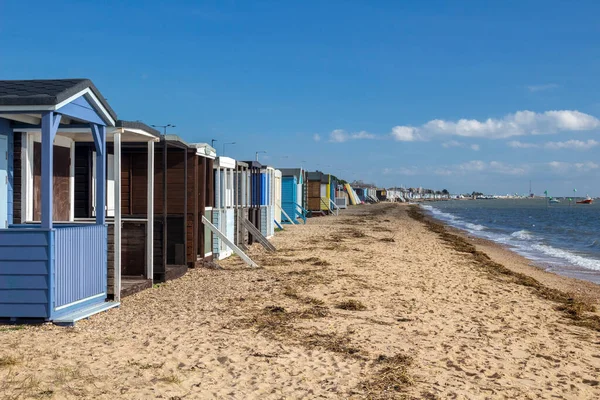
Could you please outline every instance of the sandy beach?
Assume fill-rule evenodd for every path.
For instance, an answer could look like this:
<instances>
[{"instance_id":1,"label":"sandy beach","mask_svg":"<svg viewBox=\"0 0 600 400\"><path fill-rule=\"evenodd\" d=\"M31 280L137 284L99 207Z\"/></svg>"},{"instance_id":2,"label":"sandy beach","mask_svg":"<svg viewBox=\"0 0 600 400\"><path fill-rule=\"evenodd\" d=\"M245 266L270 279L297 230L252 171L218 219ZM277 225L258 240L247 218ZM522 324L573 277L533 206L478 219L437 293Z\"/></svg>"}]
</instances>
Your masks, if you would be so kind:
<instances>
[{"instance_id":1,"label":"sandy beach","mask_svg":"<svg viewBox=\"0 0 600 400\"><path fill-rule=\"evenodd\" d=\"M45 324L36 326L0 326L0 399L52 398L57 399L300 399L330 398L489 399L600 399L600 320L593 306L600 306L600 286L546 273L511 251L452 230L442 235L426 220L411 218L408 205L378 204L350 208L336 217L311 218L306 225L288 226L271 240L278 250L272 254L255 244L248 253L263 268L250 270L236 256L219 263L224 269L194 269L182 278L123 299L121 307L80 322L72 329Z\"/></svg>"}]
</instances>

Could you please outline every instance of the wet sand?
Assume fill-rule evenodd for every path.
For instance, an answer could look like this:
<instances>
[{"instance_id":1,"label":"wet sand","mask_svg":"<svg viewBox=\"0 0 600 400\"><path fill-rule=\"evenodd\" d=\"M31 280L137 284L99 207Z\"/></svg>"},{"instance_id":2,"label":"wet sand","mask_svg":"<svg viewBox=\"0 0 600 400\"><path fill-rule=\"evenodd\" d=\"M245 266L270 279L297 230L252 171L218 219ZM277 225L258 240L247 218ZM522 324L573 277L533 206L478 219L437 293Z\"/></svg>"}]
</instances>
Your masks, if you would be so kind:
<instances>
[{"instance_id":1,"label":"wet sand","mask_svg":"<svg viewBox=\"0 0 600 400\"><path fill-rule=\"evenodd\" d=\"M383 398L537 398L600 399L600 332L573 324L554 302L542 299L530 288L492 276L464 254L451 248L422 223L408 217L405 205L381 204L353 207L336 217L312 218L307 225L288 227L271 241L279 250L270 254L255 244L248 253L264 268L251 270L234 257L222 262L223 270L195 269L182 278L124 299L121 307L80 322L73 329L47 325L23 327L0 326L0 398L192 399ZM506 266L535 276L540 282L597 299L597 286L545 273L513 253L478 239L475 245Z\"/></svg>"}]
</instances>

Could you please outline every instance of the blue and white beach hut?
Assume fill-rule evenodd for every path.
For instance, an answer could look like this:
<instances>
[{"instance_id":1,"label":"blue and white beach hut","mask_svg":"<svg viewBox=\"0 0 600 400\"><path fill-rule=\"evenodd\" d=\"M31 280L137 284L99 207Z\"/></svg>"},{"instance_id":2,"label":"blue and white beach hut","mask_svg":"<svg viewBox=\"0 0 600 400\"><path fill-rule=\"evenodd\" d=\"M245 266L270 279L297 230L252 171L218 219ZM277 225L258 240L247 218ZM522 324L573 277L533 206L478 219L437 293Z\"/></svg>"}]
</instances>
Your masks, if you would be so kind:
<instances>
[{"instance_id":1,"label":"blue and white beach hut","mask_svg":"<svg viewBox=\"0 0 600 400\"><path fill-rule=\"evenodd\" d=\"M303 215L301 207L302 205L304 179L304 171L300 168L281 168L282 178L282 195L281 202L283 211L294 221L288 221L284 214L283 216L284 222L291 223L295 223L295 221Z\"/></svg>"},{"instance_id":2,"label":"blue and white beach hut","mask_svg":"<svg viewBox=\"0 0 600 400\"><path fill-rule=\"evenodd\" d=\"M96 156L96 188L95 207L99 210L106 210L106 128L115 126L117 116L92 82L86 79L0 81L0 153L6 153L6 162L0 163L0 175L5 177L7 184L0 189L0 219L2 223L0 231L0 317L15 319L20 318L38 318L63 323L70 323L119 304L105 302L107 295L107 229L105 212L97 213L94 223L74 223L54 224L55 218L71 211L63 206L71 201L71 192L63 190L70 185L62 174L64 159L54 146L56 140L59 129L85 126L89 128L89 133L72 133L76 137L87 136L93 139ZM34 185L39 185L33 192L36 196L34 201L35 215L39 215L39 223L13 225L14 191L13 159L14 155L13 142L14 132L33 127L39 128L41 138L39 164L34 166Z\"/></svg>"}]
</instances>

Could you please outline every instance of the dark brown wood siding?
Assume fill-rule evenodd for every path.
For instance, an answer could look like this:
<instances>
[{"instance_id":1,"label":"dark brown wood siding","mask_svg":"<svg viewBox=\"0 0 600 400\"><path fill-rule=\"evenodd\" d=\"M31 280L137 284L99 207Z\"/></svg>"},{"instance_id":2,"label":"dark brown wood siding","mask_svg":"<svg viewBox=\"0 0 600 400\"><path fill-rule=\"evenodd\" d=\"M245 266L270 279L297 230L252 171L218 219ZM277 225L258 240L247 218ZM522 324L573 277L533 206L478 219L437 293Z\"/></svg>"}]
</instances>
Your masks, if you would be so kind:
<instances>
[{"instance_id":1,"label":"dark brown wood siding","mask_svg":"<svg viewBox=\"0 0 600 400\"><path fill-rule=\"evenodd\" d=\"M115 247L114 236L114 225L110 224L107 228L107 235L108 239L107 244L107 294L110 296L114 296L115 263L114 256Z\"/></svg>"},{"instance_id":2,"label":"dark brown wood siding","mask_svg":"<svg viewBox=\"0 0 600 400\"><path fill-rule=\"evenodd\" d=\"M122 275L133 276L144 276L145 272L146 258L146 223L142 222L124 221L122 227L122 259L121 263L122 269Z\"/></svg>"},{"instance_id":3,"label":"dark brown wood siding","mask_svg":"<svg viewBox=\"0 0 600 400\"><path fill-rule=\"evenodd\" d=\"M188 210L186 232L187 236L186 251L187 261L189 265L194 265L197 258L198 231L195 227L199 224L198 217L198 167L197 156L191 151L187 156L188 167L187 202Z\"/></svg>"},{"instance_id":4,"label":"dark brown wood siding","mask_svg":"<svg viewBox=\"0 0 600 400\"><path fill-rule=\"evenodd\" d=\"M308 210L320 210L321 208L320 181L309 181L307 186L308 186L307 190L308 200Z\"/></svg>"},{"instance_id":5,"label":"dark brown wood siding","mask_svg":"<svg viewBox=\"0 0 600 400\"><path fill-rule=\"evenodd\" d=\"M154 270L154 279L160 279L164 278L165 270L165 265L163 261L163 225L162 220L155 219L154 224L154 244L153 248Z\"/></svg>"},{"instance_id":6,"label":"dark brown wood siding","mask_svg":"<svg viewBox=\"0 0 600 400\"><path fill-rule=\"evenodd\" d=\"M131 169L132 159L133 155L127 152L122 149L121 154L121 211L122 215L128 215L132 213L131 210L132 205L131 202Z\"/></svg>"},{"instance_id":7,"label":"dark brown wood siding","mask_svg":"<svg viewBox=\"0 0 600 400\"><path fill-rule=\"evenodd\" d=\"M130 204L131 214L136 215L147 215L147 211L148 173L147 169L148 167L148 157L147 153L135 153L131 159L130 178Z\"/></svg>"},{"instance_id":8,"label":"dark brown wood siding","mask_svg":"<svg viewBox=\"0 0 600 400\"><path fill-rule=\"evenodd\" d=\"M92 155L92 149L89 144L83 144L77 143L75 147L75 173L74 182L75 196L74 212L76 218L89 218L92 216L91 193L92 169L91 157Z\"/></svg>"},{"instance_id":9,"label":"dark brown wood siding","mask_svg":"<svg viewBox=\"0 0 600 400\"><path fill-rule=\"evenodd\" d=\"M71 200L69 180L70 176L70 165L71 159L70 152L70 148L58 146L54 146L53 153L53 221L69 221ZM42 154L41 143L35 142L33 156L34 160L33 177L34 182L33 189L34 196L33 213L34 220L41 221L41 174Z\"/></svg>"}]
</instances>

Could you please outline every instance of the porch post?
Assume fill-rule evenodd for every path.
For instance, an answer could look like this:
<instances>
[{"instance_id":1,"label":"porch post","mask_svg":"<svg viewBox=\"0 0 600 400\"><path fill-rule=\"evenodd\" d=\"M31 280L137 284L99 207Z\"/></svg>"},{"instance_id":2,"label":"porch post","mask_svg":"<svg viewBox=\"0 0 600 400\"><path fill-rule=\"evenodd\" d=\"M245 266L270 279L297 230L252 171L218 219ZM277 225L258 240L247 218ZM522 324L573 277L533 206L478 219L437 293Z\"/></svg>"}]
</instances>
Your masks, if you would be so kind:
<instances>
[{"instance_id":1,"label":"porch post","mask_svg":"<svg viewBox=\"0 0 600 400\"><path fill-rule=\"evenodd\" d=\"M46 112L42 114L41 128L42 130L42 169L41 200L42 204L41 227L44 229L52 229L53 213L53 142L61 119L60 115L53 112Z\"/></svg>"},{"instance_id":2,"label":"porch post","mask_svg":"<svg viewBox=\"0 0 600 400\"><path fill-rule=\"evenodd\" d=\"M121 130L116 130L114 133L114 178L115 182L114 195L114 205L115 209L114 214L114 238L115 242L114 247L114 301L120 301L121 287L121 261L122 233L121 210Z\"/></svg>"},{"instance_id":3,"label":"porch post","mask_svg":"<svg viewBox=\"0 0 600 400\"><path fill-rule=\"evenodd\" d=\"M153 237L154 227L154 141L150 141L148 144L147 180L147 212L146 243L146 258L147 262L146 269L146 279L153 280L153 261L154 241Z\"/></svg>"},{"instance_id":4,"label":"porch post","mask_svg":"<svg viewBox=\"0 0 600 400\"><path fill-rule=\"evenodd\" d=\"M105 224L106 210L106 131L106 127L102 125L91 124L91 128L94 140L96 153L96 202L95 206L96 212L96 224L101 225Z\"/></svg>"},{"instance_id":5,"label":"porch post","mask_svg":"<svg viewBox=\"0 0 600 400\"><path fill-rule=\"evenodd\" d=\"M167 251L167 239L168 241L167 228L168 219L167 216L167 172L168 152L167 154L168 148L166 136L165 134L163 137L163 166L162 164L163 171L163 175L162 173L163 180L162 184L163 188L163 226L162 249L162 262L163 266L162 268L164 272L163 279L166 280Z\"/></svg>"},{"instance_id":6,"label":"porch post","mask_svg":"<svg viewBox=\"0 0 600 400\"><path fill-rule=\"evenodd\" d=\"M183 220L184 236L183 234L184 240L184 262L186 266L188 265L187 254L187 228L188 206L188 152L187 147L184 150L184 213Z\"/></svg>"}]
</instances>

